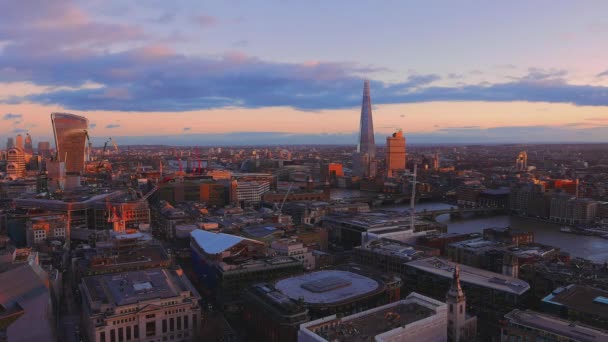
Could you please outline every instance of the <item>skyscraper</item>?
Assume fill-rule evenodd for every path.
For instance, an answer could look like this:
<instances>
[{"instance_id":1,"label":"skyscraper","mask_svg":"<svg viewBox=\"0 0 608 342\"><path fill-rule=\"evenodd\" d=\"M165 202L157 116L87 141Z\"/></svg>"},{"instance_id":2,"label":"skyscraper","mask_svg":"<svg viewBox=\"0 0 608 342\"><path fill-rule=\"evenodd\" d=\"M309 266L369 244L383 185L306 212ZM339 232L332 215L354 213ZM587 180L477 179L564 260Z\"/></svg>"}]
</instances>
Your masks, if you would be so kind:
<instances>
[{"instance_id":1,"label":"skyscraper","mask_svg":"<svg viewBox=\"0 0 608 342\"><path fill-rule=\"evenodd\" d=\"M72 114L62 113L52 113L51 117L55 139L58 160L65 163L65 167L66 173L78 174L82 173L84 169L86 146L87 139L88 119L84 117Z\"/></svg>"},{"instance_id":2,"label":"skyscraper","mask_svg":"<svg viewBox=\"0 0 608 342\"><path fill-rule=\"evenodd\" d=\"M44 157L49 157L50 155L50 143L47 141L42 141L38 142L38 154Z\"/></svg>"},{"instance_id":3,"label":"skyscraper","mask_svg":"<svg viewBox=\"0 0 608 342\"><path fill-rule=\"evenodd\" d=\"M10 137L8 138L7 139L6 148L7 150L11 148L15 147L14 140L14 138Z\"/></svg>"},{"instance_id":4,"label":"skyscraper","mask_svg":"<svg viewBox=\"0 0 608 342\"><path fill-rule=\"evenodd\" d=\"M386 138L386 144L387 148L386 157L386 163L387 177L393 177L396 172L400 171L404 171L406 166L406 143L405 138L401 129L399 129L390 136Z\"/></svg>"},{"instance_id":5,"label":"skyscraper","mask_svg":"<svg viewBox=\"0 0 608 342\"><path fill-rule=\"evenodd\" d=\"M16 147L12 147L7 152L7 165L6 169L7 173L11 178L15 179L24 177L26 173L25 163L25 159L24 154L22 149Z\"/></svg>"},{"instance_id":6,"label":"skyscraper","mask_svg":"<svg viewBox=\"0 0 608 342\"><path fill-rule=\"evenodd\" d=\"M374 178L376 175L376 162L375 158L376 152L376 148L374 139L374 135L371 100L369 80L364 80L364 86L360 122L360 127L359 140L357 148L357 152L353 155L353 167L354 175L364 178Z\"/></svg>"},{"instance_id":7,"label":"skyscraper","mask_svg":"<svg viewBox=\"0 0 608 342\"><path fill-rule=\"evenodd\" d=\"M32 139L29 133L26 133L26 135L23 150L24 148L24 153L29 154L33 154L33 146Z\"/></svg>"},{"instance_id":8,"label":"skyscraper","mask_svg":"<svg viewBox=\"0 0 608 342\"><path fill-rule=\"evenodd\" d=\"M24 146L23 136L20 134L19 133L16 137L16 147L23 150Z\"/></svg>"},{"instance_id":9,"label":"skyscraper","mask_svg":"<svg viewBox=\"0 0 608 342\"><path fill-rule=\"evenodd\" d=\"M523 151L519 153L517 158L516 161L515 167L517 171L526 171L528 170L527 165L527 152L525 151Z\"/></svg>"}]
</instances>

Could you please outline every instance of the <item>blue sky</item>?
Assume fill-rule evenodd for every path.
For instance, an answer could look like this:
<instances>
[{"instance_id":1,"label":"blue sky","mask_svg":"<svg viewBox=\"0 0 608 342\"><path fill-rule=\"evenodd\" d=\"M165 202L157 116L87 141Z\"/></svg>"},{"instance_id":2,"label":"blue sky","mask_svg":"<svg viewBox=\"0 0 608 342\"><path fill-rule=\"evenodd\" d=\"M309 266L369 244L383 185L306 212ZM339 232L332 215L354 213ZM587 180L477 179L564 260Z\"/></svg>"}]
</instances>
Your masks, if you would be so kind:
<instances>
[{"instance_id":1,"label":"blue sky","mask_svg":"<svg viewBox=\"0 0 608 342\"><path fill-rule=\"evenodd\" d=\"M363 78L371 78L376 132L382 136L401 126L411 142L435 142L552 141L605 141L608 118L608 18L608 1L520 1L498 2L476 1L305 1L76 1L72 0L0 2L0 117L0 139L28 130L36 139L50 136L49 114L53 111L66 111L86 115L95 125L91 133L100 136L119 136L132 141L159 141L175 135L186 144L221 142L231 136L264 138L281 143L298 142L347 143L357 128Z\"/></svg>"}]
</instances>

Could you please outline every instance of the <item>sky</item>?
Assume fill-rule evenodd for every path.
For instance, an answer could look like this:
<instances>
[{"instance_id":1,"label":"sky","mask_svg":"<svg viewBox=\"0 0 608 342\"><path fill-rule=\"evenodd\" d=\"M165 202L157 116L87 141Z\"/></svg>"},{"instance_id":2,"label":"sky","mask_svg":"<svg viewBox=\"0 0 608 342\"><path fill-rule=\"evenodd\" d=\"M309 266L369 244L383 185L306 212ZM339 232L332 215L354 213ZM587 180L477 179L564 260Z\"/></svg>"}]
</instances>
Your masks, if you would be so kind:
<instances>
[{"instance_id":1,"label":"sky","mask_svg":"<svg viewBox=\"0 0 608 342\"><path fill-rule=\"evenodd\" d=\"M0 1L0 139L28 132L36 140L51 140L50 112L69 112L90 118L90 134L98 145L112 136L119 144L175 144L179 145L248 144L356 144L364 78L370 80L375 130L378 144L397 128L402 128L409 143L431 144L456 143L608 142L608 2L604 1L405 1L292 1L100 0L78 1L64 0L42 1Z\"/></svg>"}]
</instances>

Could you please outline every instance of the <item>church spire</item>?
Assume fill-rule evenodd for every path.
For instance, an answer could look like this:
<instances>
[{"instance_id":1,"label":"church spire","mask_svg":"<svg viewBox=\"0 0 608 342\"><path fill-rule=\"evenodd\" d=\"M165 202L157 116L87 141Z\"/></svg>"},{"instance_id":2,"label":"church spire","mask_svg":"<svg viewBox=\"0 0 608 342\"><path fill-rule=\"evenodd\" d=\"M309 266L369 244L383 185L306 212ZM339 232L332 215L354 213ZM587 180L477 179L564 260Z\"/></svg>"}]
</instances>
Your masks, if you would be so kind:
<instances>
[{"instance_id":1,"label":"church spire","mask_svg":"<svg viewBox=\"0 0 608 342\"><path fill-rule=\"evenodd\" d=\"M457 264L454 269L453 276L450 288L447 294L447 298L448 300L452 299L456 302L460 302L465 300L465 295L460 283L460 268Z\"/></svg>"}]
</instances>

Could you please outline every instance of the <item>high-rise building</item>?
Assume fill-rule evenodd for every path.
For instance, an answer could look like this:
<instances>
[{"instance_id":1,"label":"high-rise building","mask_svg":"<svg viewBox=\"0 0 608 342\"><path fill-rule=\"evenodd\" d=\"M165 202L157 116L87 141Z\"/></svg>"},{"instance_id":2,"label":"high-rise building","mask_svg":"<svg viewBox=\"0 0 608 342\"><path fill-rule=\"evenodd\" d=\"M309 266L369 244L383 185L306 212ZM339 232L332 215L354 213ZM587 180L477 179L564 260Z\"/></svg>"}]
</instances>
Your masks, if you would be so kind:
<instances>
[{"instance_id":1,"label":"high-rise building","mask_svg":"<svg viewBox=\"0 0 608 342\"><path fill-rule=\"evenodd\" d=\"M387 148L386 157L386 163L387 177L393 177L396 172L400 171L404 171L406 166L406 142L401 128L394 133L390 136L386 138L386 144Z\"/></svg>"},{"instance_id":2,"label":"high-rise building","mask_svg":"<svg viewBox=\"0 0 608 342\"><path fill-rule=\"evenodd\" d=\"M8 138L7 139L6 148L7 150L11 148L15 147L14 140L14 138L10 137Z\"/></svg>"},{"instance_id":3,"label":"high-rise building","mask_svg":"<svg viewBox=\"0 0 608 342\"><path fill-rule=\"evenodd\" d=\"M44 157L49 157L50 155L50 143L47 141L42 141L38 142L38 154Z\"/></svg>"},{"instance_id":4,"label":"high-rise building","mask_svg":"<svg viewBox=\"0 0 608 342\"><path fill-rule=\"evenodd\" d=\"M515 167L517 171L527 171L527 161L528 155L527 157L527 152L523 151L519 153L517 158Z\"/></svg>"},{"instance_id":5,"label":"high-rise building","mask_svg":"<svg viewBox=\"0 0 608 342\"><path fill-rule=\"evenodd\" d=\"M84 117L72 114L62 113L52 113L51 117L54 133L58 160L65 163L66 172L78 174L83 172L84 168L87 137L88 119Z\"/></svg>"},{"instance_id":6,"label":"high-rise building","mask_svg":"<svg viewBox=\"0 0 608 342\"><path fill-rule=\"evenodd\" d=\"M31 135L30 137L29 133L26 133L25 142L24 140L24 145L23 150L24 148L24 153L29 154L33 154L33 145Z\"/></svg>"},{"instance_id":7,"label":"high-rise building","mask_svg":"<svg viewBox=\"0 0 608 342\"><path fill-rule=\"evenodd\" d=\"M7 174L12 178L20 178L24 177L26 172L25 163L25 157L22 149L14 147L7 151Z\"/></svg>"},{"instance_id":8,"label":"high-rise building","mask_svg":"<svg viewBox=\"0 0 608 342\"><path fill-rule=\"evenodd\" d=\"M19 133L16 137L16 147L22 149L23 151L24 145L23 136L20 134Z\"/></svg>"},{"instance_id":9,"label":"high-rise building","mask_svg":"<svg viewBox=\"0 0 608 342\"><path fill-rule=\"evenodd\" d=\"M364 80L364 86L360 122L360 126L359 141L357 146L357 150L353 157L353 167L354 175L364 178L374 178L376 175L376 159L375 161L376 149L374 135L371 100L369 80Z\"/></svg>"}]
</instances>

